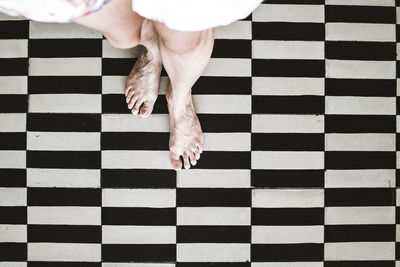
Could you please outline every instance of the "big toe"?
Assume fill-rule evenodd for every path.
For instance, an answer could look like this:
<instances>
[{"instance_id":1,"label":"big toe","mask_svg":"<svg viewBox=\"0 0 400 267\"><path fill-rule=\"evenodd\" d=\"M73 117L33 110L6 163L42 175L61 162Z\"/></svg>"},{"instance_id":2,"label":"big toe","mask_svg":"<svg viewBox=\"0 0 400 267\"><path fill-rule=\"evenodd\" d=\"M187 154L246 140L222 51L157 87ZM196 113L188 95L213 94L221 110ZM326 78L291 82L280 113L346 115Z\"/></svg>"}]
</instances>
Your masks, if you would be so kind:
<instances>
[{"instance_id":1,"label":"big toe","mask_svg":"<svg viewBox=\"0 0 400 267\"><path fill-rule=\"evenodd\" d=\"M154 106L154 102L146 101L146 103L145 101L140 109L140 114L141 116L146 118L147 117L151 114L152 111Z\"/></svg>"},{"instance_id":2,"label":"big toe","mask_svg":"<svg viewBox=\"0 0 400 267\"><path fill-rule=\"evenodd\" d=\"M178 171L179 170L182 168L182 163L178 154L170 152L170 161L173 168Z\"/></svg>"}]
</instances>

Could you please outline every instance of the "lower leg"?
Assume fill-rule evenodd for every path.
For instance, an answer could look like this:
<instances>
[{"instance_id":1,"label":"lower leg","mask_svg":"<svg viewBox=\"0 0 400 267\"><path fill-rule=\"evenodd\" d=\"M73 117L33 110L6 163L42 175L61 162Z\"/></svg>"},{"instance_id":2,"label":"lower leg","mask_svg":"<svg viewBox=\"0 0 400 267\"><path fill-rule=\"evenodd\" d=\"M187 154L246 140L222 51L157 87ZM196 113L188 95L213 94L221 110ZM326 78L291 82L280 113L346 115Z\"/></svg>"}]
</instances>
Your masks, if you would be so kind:
<instances>
[{"instance_id":1,"label":"lower leg","mask_svg":"<svg viewBox=\"0 0 400 267\"><path fill-rule=\"evenodd\" d=\"M167 28L158 22L154 22L155 27L159 35L159 42L162 60L170 79L170 84L166 94L170 116L171 135L170 136L170 149L171 163L175 170L179 170L182 166L180 159L182 155L185 169L190 168L190 164L195 165L203 149L203 135L200 124L194 109L191 94L191 88L203 72L209 61L213 47L214 37L214 30L210 29L198 32L187 32L175 31Z\"/></svg>"}]
</instances>

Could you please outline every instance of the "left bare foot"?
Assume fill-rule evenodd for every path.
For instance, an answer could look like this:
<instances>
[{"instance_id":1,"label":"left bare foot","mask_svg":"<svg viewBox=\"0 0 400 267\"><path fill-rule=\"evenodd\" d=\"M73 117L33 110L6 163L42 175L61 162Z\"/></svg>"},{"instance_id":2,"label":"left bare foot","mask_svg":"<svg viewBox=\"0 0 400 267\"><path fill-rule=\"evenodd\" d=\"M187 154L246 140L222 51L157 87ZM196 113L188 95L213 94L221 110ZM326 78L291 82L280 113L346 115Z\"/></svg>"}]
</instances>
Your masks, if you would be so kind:
<instances>
[{"instance_id":1,"label":"left bare foot","mask_svg":"<svg viewBox=\"0 0 400 267\"><path fill-rule=\"evenodd\" d=\"M151 21L146 19L143 23L142 30L142 44L144 45L135 64L128 77L125 93L127 103L133 114L139 114L143 117L147 117L151 114L155 102L158 96L159 84L162 65L162 61L158 45L158 37L154 30Z\"/></svg>"}]
</instances>

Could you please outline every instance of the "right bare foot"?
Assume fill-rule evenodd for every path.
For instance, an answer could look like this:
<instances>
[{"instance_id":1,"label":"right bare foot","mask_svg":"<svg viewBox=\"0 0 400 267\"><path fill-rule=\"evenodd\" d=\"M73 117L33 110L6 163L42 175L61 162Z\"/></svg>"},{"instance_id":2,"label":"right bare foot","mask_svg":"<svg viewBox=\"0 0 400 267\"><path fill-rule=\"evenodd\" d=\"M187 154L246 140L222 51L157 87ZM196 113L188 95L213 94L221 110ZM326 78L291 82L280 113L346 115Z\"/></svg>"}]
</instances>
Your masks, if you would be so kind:
<instances>
[{"instance_id":1,"label":"right bare foot","mask_svg":"<svg viewBox=\"0 0 400 267\"><path fill-rule=\"evenodd\" d=\"M189 169L191 165L195 166L203 150L203 136L202 129L194 108L190 91L189 91L187 95L183 97L178 97L173 94L171 84L169 84L166 94L170 119L170 139L169 143L170 149L170 160L172 165L175 170L179 170L183 167L180 158L182 156L185 169Z\"/></svg>"},{"instance_id":2,"label":"right bare foot","mask_svg":"<svg viewBox=\"0 0 400 267\"><path fill-rule=\"evenodd\" d=\"M127 103L133 114L138 114L140 108L140 115L143 117L147 117L151 114L153 107L158 95L159 84L162 65L162 61L158 45L158 37L152 25L152 21L145 19L142 26L141 43L144 45L135 64L128 77L125 93Z\"/></svg>"}]
</instances>

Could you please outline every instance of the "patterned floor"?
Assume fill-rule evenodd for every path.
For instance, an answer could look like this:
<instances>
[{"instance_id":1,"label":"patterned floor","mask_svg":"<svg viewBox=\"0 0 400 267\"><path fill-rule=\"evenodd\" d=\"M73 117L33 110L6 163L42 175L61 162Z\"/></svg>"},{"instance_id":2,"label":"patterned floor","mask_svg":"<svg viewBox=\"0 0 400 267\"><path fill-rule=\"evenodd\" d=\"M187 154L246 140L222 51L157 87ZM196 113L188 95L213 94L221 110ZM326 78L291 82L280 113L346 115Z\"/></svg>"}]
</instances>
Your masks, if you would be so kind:
<instances>
[{"instance_id":1,"label":"patterned floor","mask_svg":"<svg viewBox=\"0 0 400 267\"><path fill-rule=\"evenodd\" d=\"M178 172L171 170L168 155L169 126L165 97L160 95L153 115L146 119L130 115L122 95L125 77L134 63L138 49L120 50L111 47L100 34L73 24L47 24L18 20L0 14L0 267L90 267L94 266L111 267L226 267L379 267L400 266L400 214L396 192L400 179L396 179L400 162L398 135L400 124L396 99L400 94L400 47L399 43L400 23L400 0L267 0L247 19L216 30L215 48L210 64L193 89L195 105L205 133L205 152L195 168ZM166 78L163 70L161 94L165 93Z\"/></svg>"}]
</instances>

